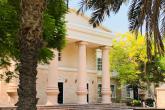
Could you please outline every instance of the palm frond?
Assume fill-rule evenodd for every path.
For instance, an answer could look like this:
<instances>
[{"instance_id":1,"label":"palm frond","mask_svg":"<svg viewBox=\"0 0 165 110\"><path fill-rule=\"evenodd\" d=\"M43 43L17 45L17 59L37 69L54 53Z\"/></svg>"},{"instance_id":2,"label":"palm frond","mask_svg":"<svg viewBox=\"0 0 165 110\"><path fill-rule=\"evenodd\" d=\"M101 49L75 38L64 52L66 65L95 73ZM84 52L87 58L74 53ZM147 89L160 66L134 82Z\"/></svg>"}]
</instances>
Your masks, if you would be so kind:
<instances>
[{"instance_id":1,"label":"palm frond","mask_svg":"<svg viewBox=\"0 0 165 110\"><path fill-rule=\"evenodd\" d=\"M90 18L89 23L93 25L93 27L95 27L99 26L99 24L103 22L105 18L106 17L110 17L111 13L111 12L116 13L118 12L122 4L128 0L82 0L80 3L80 7L78 11L77 12L78 14L83 13L88 10L91 10L92 11L91 20Z\"/></svg>"},{"instance_id":2,"label":"palm frond","mask_svg":"<svg viewBox=\"0 0 165 110\"><path fill-rule=\"evenodd\" d=\"M149 59L151 59L152 53L152 44L154 44L154 48L155 54L163 55L164 53L163 37L165 36L165 0L132 0L130 5L128 15L129 25L129 29L131 32L135 32L137 34L145 25L145 30L147 49L147 54ZM106 17L110 17L111 13L117 13L119 10L122 4L128 1L129 0L82 0L80 3L80 8L77 13L80 14L80 13L84 13L88 10L90 10L92 11L91 18L89 21L89 23L93 25L93 27L97 27L99 24L103 22ZM160 21L161 18L161 23Z\"/></svg>"},{"instance_id":3,"label":"palm frond","mask_svg":"<svg viewBox=\"0 0 165 110\"><path fill-rule=\"evenodd\" d=\"M162 34L160 33L159 24L160 15L162 4L164 0L132 0L132 2L130 6L128 15L129 23L129 29L130 31L138 33L139 29L143 26L145 26L146 37L147 51L148 58L151 59L152 50L151 43L155 44L154 45L154 48L155 54L159 53L159 55L163 55L164 53L164 47L162 39ZM162 18L162 23L164 22ZM162 31L163 31L163 27L162 26ZM165 32L161 32L163 33Z\"/></svg>"}]
</instances>

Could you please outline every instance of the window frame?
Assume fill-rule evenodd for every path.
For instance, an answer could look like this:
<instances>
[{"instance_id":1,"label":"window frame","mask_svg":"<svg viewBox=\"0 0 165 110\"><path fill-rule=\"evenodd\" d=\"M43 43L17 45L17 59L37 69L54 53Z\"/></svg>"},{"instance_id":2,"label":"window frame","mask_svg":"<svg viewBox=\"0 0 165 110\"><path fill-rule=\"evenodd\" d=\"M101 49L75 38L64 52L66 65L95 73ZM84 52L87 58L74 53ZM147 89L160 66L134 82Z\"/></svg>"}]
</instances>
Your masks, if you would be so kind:
<instances>
[{"instance_id":1,"label":"window frame","mask_svg":"<svg viewBox=\"0 0 165 110\"><path fill-rule=\"evenodd\" d=\"M134 99L133 98L133 88L129 87L131 85L126 85L126 98ZM129 97L128 95L129 92ZM129 91L128 92L128 90L129 90Z\"/></svg>"},{"instance_id":2,"label":"window frame","mask_svg":"<svg viewBox=\"0 0 165 110\"><path fill-rule=\"evenodd\" d=\"M102 58L97 58L97 71L102 71Z\"/></svg>"},{"instance_id":3,"label":"window frame","mask_svg":"<svg viewBox=\"0 0 165 110\"><path fill-rule=\"evenodd\" d=\"M102 84L99 83L97 86L97 92L98 96L97 94L98 98L100 98L102 97L101 91L102 89Z\"/></svg>"},{"instance_id":4,"label":"window frame","mask_svg":"<svg viewBox=\"0 0 165 110\"><path fill-rule=\"evenodd\" d=\"M111 84L110 86L111 92L111 98L116 98L116 85L115 84ZM114 96L112 93L112 87L111 89L112 85L114 88Z\"/></svg>"},{"instance_id":5,"label":"window frame","mask_svg":"<svg viewBox=\"0 0 165 110\"><path fill-rule=\"evenodd\" d=\"M58 51L58 61L62 61L62 51L60 51L62 50Z\"/></svg>"}]
</instances>

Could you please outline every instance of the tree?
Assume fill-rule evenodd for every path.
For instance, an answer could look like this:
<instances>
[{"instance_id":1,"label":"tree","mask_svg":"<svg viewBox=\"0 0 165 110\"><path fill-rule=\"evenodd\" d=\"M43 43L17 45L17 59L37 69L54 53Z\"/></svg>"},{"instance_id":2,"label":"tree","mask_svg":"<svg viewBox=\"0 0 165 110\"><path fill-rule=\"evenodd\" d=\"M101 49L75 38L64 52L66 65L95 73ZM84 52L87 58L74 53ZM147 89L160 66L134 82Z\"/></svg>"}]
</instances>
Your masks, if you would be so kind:
<instances>
[{"instance_id":1,"label":"tree","mask_svg":"<svg viewBox=\"0 0 165 110\"><path fill-rule=\"evenodd\" d=\"M154 56L154 52L152 50L152 54L153 56L151 60L148 60L147 57L145 46L145 37L140 35L136 38L138 39L135 38L134 34L126 33L122 35L118 35L121 36L115 41L114 41L112 50L110 56L111 62L113 62L111 65L112 70L117 71L119 74L118 79L119 77L119 81L123 84L128 84L142 88L146 87L150 94L151 92L154 99L155 94L153 94L150 87L151 87L151 83L155 85L155 87L159 85L160 82L164 82L165 76L165 67L164 65L165 57L160 57Z\"/></svg>"},{"instance_id":2,"label":"tree","mask_svg":"<svg viewBox=\"0 0 165 110\"><path fill-rule=\"evenodd\" d=\"M139 80L141 72L139 68L139 62L145 62L147 61L146 52L145 48L144 37L139 35L137 39L132 35L134 34L126 33L122 35L119 35L119 38L116 38L119 40L115 40L113 43L113 47L110 54L110 58L111 62L114 62L111 65L112 70L119 72L119 78L121 83L124 84L139 84ZM137 46L138 45L140 46Z\"/></svg>"},{"instance_id":3,"label":"tree","mask_svg":"<svg viewBox=\"0 0 165 110\"><path fill-rule=\"evenodd\" d=\"M43 44L42 37L43 29L42 25L43 19L43 14L46 7L46 0L39 0L41 1L35 0L21 0L21 13L20 34L19 41L20 55L20 59L19 74L20 72L19 78L19 82L18 97L19 95L18 104L17 102L18 107L17 110L36 110L37 101L38 101L36 97L37 92L36 89L36 81L38 56L39 51L41 48Z\"/></svg>"},{"instance_id":4,"label":"tree","mask_svg":"<svg viewBox=\"0 0 165 110\"><path fill-rule=\"evenodd\" d=\"M154 48L155 54L159 53L159 55L160 55L164 54L164 50L163 39L165 31L164 26L165 28L165 16L164 12L165 8L165 1L163 0L132 0L130 5L128 14L129 26L130 31L133 32L138 33L139 30L144 26L145 26L145 33L147 49L147 55L150 60L152 56L152 44L154 44ZM80 10L79 8L78 13L82 12L83 13L87 10L91 10L92 12L91 18L89 21L89 23L93 25L93 27L99 26L98 25L102 22L103 22L106 16L110 16L112 12L115 13L117 13L123 3L128 2L128 0L82 0L81 3Z\"/></svg>"},{"instance_id":5,"label":"tree","mask_svg":"<svg viewBox=\"0 0 165 110\"><path fill-rule=\"evenodd\" d=\"M66 31L65 26L65 22L64 17L66 12L66 8L65 4L63 0L48 0L46 3L46 0L39 0L41 1L35 0L0 0L0 36L0 64L1 68L6 68L10 65L10 61L13 60L18 63L19 77L20 82L19 83L19 87L18 92L19 100L17 104L18 106L17 110L36 110L37 99L36 96L36 85L37 65L39 62L43 63L47 63L53 57L53 53L50 48L56 48L59 50L64 47L65 41L65 33ZM3 72L1 75L4 76Z\"/></svg>"}]
</instances>

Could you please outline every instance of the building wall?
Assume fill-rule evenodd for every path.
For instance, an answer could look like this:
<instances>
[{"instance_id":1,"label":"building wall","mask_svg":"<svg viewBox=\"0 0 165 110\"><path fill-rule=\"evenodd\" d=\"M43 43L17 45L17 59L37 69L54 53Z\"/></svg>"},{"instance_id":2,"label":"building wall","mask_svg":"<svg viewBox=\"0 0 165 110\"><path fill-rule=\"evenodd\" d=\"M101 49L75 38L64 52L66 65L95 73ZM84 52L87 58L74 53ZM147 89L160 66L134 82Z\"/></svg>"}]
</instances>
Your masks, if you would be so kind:
<instances>
[{"instance_id":1,"label":"building wall","mask_svg":"<svg viewBox=\"0 0 165 110\"><path fill-rule=\"evenodd\" d=\"M5 81L5 76L4 79L0 79L0 106L7 106L12 104L10 103L14 101L13 100L9 97L8 93L7 93L9 89L8 89L10 84L9 83ZM8 68L7 71L9 70L12 71L14 70L14 66L13 68L14 65L12 61L11 64L11 68ZM15 81L17 86L18 80L14 78L15 79L10 80L10 82L11 82ZM6 72L6 69L2 69L1 68L0 73L2 73ZM15 101L14 102L18 101L17 100ZM11 85L14 86L16 85Z\"/></svg>"},{"instance_id":2,"label":"building wall","mask_svg":"<svg viewBox=\"0 0 165 110\"><path fill-rule=\"evenodd\" d=\"M59 71L59 80L57 81L62 82L63 82L64 86L64 103L76 103L78 98L76 93L77 89L77 72L73 72ZM97 77L95 73L88 73L88 77L87 82L89 85L89 103L93 103L96 102L97 94Z\"/></svg>"},{"instance_id":3,"label":"building wall","mask_svg":"<svg viewBox=\"0 0 165 110\"><path fill-rule=\"evenodd\" d=\"M47 95L46 92L47 82L48 78L47 80L48 76L48 69L44 68L40 68L38 69L37 82L37 98L39 98L38 104L40 105L45 104L46 104Z\"/></svg>"},{"instance_id":4,"label":"building wall","mask_svg":"<svg viewBox=\"0 0 165 110\"><path fill-rule=\"evenodd\" d=\"M165 103L164 98L165 100L165 87L160 87L158 88L157 89L157 107L160 108L165 108Z\"/></svg>"},{"instance_id":5,"label":"building wall","mask_svg":"<svg viewBox=\"0 0 165 110\"><path fill-rule=\"evenodd\" d=\"M60 62L59 60L59 67L65 67L69 68L68 67L72 68L76 68L77 70L78 64L78 44L76 43L68 43L68 44L62 51L62 58ZM87 69L92 70L96 70L96 52L95 48L93 48L87 47Z\"/></svg>"},{"instance_id":6,"label":"building wall","mask_svg":"<svg viewBox=\"0 0 165 110\"><path fill-rule=\"evenodd\" d=\"M61 53L62 58L60 62L59 60L59 67L66 67L77 68L78 62L78 47L76 43L73 43L69 44L61 51L62 55Z\"/></svg>"},{"instance_id":7,"label":"building wall","mask_svg":"<svg viewBox=\"0 0 165 110\"><path fill-rule=\"evenodd\" d=\"M65 104L74 103L78 102L77 101L77 97L78 98L76 93L77 89L77 72L73 71L63 71L59 70L58 75L58 82L63 82L63 98L64 96L63 100ZM46 69L40 69L37 71L39 71L37 83L37 96L39 99L38 105L42 105L46 103L47 96L46 95L47 79L48 70ZM97 77L96 73L88 73L88 77L87 82L89 85L89 103L95 103L97 98Z\"/></svg>"},{"instance_id":8,"label":"building wall","mask_svg":"<svg viewBox=\"0 0 165 110\"><path fill-rule=\"evenodd\" d=\"M0 106L2 106L3 104L3 106L11 104L8 102L10 102L9 95L8 97L7 90L8 84L4 81L0 81Z\"/></svg>"},{"instance_id":9,"label":"building wall","mask_svg":"<svg viewBox=\"0 0 165 110\"><path fill-rule=\"evenodd\" d=\"M58 78L58 82L63 82L64 84L64 103L76 103L77 101L77 93L76 95L77 87L77 75L78 71L77 67L78 63L78 47L77 43L70 43L62 50L62 54L61 61L59 61L59 67ZM96 71L96 58L95 49L94 49L87 47L87 70L91 73L88 73L88 77L87 81L89 84L89 102L91 103L96 102L97 94L97 75L95 69ZM46 104L47 95L46 92L47 83L49 71L47 67L49 66L47 65L41 65L43 66L39 66L38 70L37 81L37 98L39 98L38 105ZM0 105L8 105L10 101L10 98L7 93L8 84L4 83L6 82L1 81L0 84ZM60 69L60 67L63 67L63 69Z\"/></svg>"},{"instance_id":10,"label":"building wall","mask_svg":"<svg viewBox=\"0 0 165 110\"><path fill-rule=\"evenodd\" d=\"M78 98L76 93L77 89L77 79L78 71L77 67L78 63L78 47L77 43L69 43L61 52L61 61L59 61L58 78L58 82L63 82L63 90L64 100L63 98L64 103L76 103ZM94 49L87 47L87 63L88 77L87 82L89 85L89 103L93 103L97 101L97 75L95 69L96 71L96 56L95 49ZM49 70L46 68L40 68L38 69L37 90L38 92L36 96L40 98L38 103L41 104L45 104L46 102L46 95L47 77L49 73Z\"/></svg>"}]
</instances>

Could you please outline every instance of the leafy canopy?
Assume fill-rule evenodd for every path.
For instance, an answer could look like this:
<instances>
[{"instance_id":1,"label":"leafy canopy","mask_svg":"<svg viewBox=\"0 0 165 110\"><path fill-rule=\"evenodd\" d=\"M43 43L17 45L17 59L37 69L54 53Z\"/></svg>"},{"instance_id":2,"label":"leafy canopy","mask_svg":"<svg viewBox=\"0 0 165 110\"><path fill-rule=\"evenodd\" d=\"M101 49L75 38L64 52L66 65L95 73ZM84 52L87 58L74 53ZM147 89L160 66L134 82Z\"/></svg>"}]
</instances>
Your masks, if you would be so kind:
<instances>
[{"instance_id":1,"label":"leafy canopy","mask_svg":"<svg viewBox=\"0 0 165 110\"><path fill-rule=\"evenodd\" d=\"M113 71L117 71L119 74L118 78L120 79L121 83L128 84L132 84L136 85L139 84L139 85L144 82L148 81L156 83L163 82L164 80L164 72L165 68L164 64L165 60L165 57L156 57L156 56L150 61L148 60L146 51L145 37L139 34L137 38L133 35L135 34L128 33L124 33L126 34L121 35L114 41L114 45L111 52L110 57L111 62L113 62L111 65L111 67ZM155 53L153 52L152 52L153 54ZM146 68L145 66L146 64Z\"/></svg>"},{"instance_id":2,"label":"leafy canopy","mask_svg":"<svg viewBox=\"0 0 165 110\"><path fill-rule=\"evenodd\" d=\"M8 70L8 67L11 66L11 61L15 61L17 66L20 56L18 35L20 26L20 13L19 6L20 0L0 0L0 69L4 69L4 68L8 71L3 72L0 73L1 77L6 75L9 76L13 75L14 73ZM66 26L65 25L65 15L67 11L66 3L62 0L48 0L47 3L47 8L44 13L43 30L43 40L44 44L41 50L40 49L39 57L38 61L41 63L47 63L52 59L54 55L52 50L50 49L54 49L57 48L58 50L62 49L65 45Z\"/></svg>"}]
</instances>

